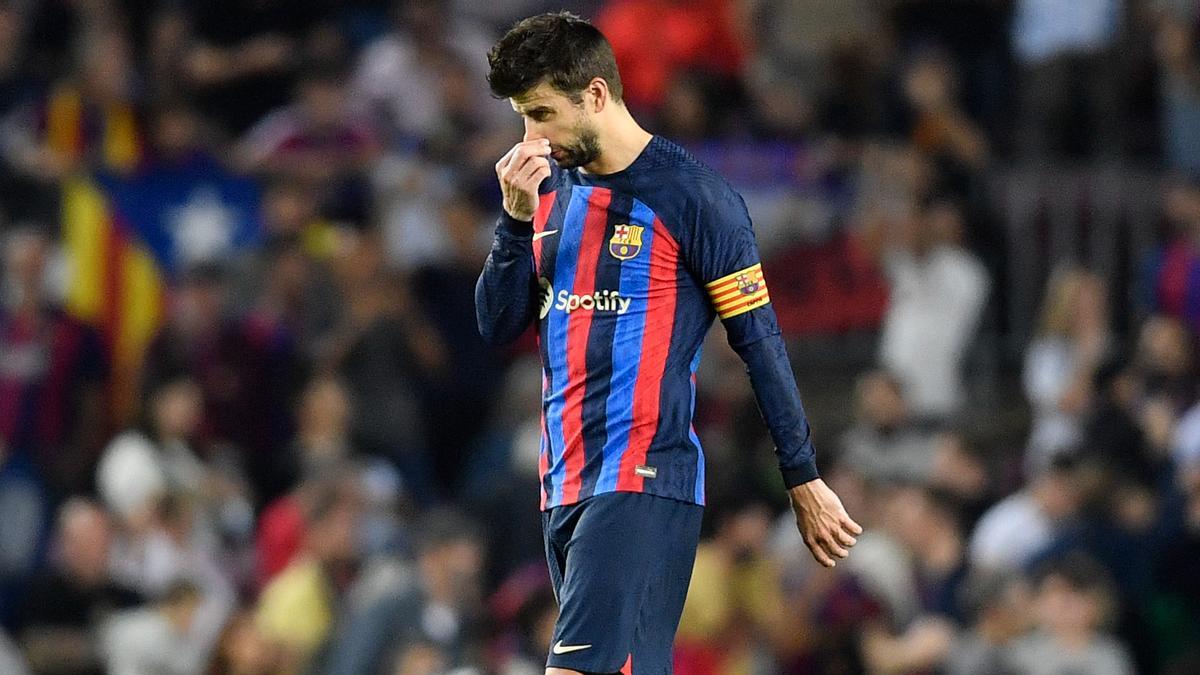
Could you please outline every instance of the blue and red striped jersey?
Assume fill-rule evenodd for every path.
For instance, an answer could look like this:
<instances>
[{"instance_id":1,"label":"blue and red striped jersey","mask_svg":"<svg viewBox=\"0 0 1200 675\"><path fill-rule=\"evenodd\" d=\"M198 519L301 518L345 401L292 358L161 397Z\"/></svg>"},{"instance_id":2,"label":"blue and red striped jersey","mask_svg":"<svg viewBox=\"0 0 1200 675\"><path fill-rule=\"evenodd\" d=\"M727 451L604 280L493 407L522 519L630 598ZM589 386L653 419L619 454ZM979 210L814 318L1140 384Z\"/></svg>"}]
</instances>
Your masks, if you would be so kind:
<instances>
[{"instance_id":1,"label":"blue and red striped jersey","mask_svg":"<svg viewBox=\"0 0 1200 675\"><path fill-rule=\"evenodd\" d=\"M623 171L604 176L556 168L544 183L532 226L502 217L493 249L476 291L481 332L496 343L512 339L531 322L536 322L543 372L540 467L543 509L575 503L590 496L615 491L643 492L699 504L704 504L705 458L692 423L702 342L715 317L722 318L732 344L746 360L759 402L774 436L787 481L793 485L816 476L808 429L781 342L747 209L741 198L722 178L678 146L656 135L633 163Z\"/></svg>"}]
</instances>

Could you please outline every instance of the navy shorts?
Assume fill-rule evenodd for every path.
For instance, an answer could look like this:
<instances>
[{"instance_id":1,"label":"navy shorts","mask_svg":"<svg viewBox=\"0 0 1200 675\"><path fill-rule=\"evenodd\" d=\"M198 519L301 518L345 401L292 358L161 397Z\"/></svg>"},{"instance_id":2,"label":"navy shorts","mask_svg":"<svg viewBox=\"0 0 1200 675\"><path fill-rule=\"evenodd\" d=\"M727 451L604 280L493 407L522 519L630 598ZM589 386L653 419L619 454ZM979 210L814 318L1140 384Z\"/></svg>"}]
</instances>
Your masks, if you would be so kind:
<instances>
[{"instance_id":1,"label":"navy shorts","mask_svg":"<svg viewBox=\"0 0 1200 675\"><path fill-rule=\"evenodd\" d=\"M546 666L592 673L634 673L638 675L670 675L672 668L672 647L691 577L700 531L703 508L697 505L642 493L615 492L598 495L579 503L550 509L542 514L544 538L550 573L560 610Z\"/></svg>"}]
</instances>

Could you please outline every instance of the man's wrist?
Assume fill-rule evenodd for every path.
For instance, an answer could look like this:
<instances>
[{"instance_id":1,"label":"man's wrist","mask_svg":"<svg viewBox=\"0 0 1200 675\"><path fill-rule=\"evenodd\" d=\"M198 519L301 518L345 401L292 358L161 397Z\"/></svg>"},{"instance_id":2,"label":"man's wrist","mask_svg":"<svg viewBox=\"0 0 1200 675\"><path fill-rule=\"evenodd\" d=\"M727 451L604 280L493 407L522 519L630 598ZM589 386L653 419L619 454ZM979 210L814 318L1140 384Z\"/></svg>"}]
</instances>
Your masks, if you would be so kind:
<instances>
[{"instance_id":1,"label":"man's wrist","mask_svg":"<svg viewBox=\"0 0 1200 675\"><path fill-rule=\"evenodd\" d=\"M520 237L532 237L533 231L532 217L528 220L521 220L504 211L502 212L498 226L499 230L511 236Z\"/></svg>"},{"instance_id":2,"label":"man's wrist","mask_svg":"<svg viewBox=\"0 0 1200 675\"><path fill-rule=\"evenodd\" d=\"M786 487L790 490L798 486L812 481L820 477L815 461L808 461L796 467L784 468L780 469Z\"/></svg>"}]
</instances>

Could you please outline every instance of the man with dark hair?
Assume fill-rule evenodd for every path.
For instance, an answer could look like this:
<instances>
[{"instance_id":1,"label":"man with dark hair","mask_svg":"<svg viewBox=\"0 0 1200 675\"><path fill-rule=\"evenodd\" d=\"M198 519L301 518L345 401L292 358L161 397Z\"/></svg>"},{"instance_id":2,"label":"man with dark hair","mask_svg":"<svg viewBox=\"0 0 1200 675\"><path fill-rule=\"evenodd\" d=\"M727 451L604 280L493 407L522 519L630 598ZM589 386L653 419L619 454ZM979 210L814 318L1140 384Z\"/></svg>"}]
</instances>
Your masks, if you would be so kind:
<instances>
[{"instance_id":1,"label":"man with dark hair","mask_svg":"<svg viewBox=\"0 0 1200 675\"><path fill-rule=\"evenodd\" d=\"M770 428L801 532L814 557L827 567L847 554L861 528L849 518L836 495L818 477L809 429L766 288L748 213L741 198L723 179L676 144L642 130L626 108L611 47L598 29L571 14L538 15L518 23L489 53L491 93L508 99L525 121L525 137L496 164L504 206L492 249L475 292L479 327L485 340L498 344L514 340L536 321L544 371L542 444L540 458L544 538L560 611L546 673L670 673L672 644L691 576L704 500L704 458L691 421L701 344L715 315L725 323L730 343L746 364L763 415Z\"/></svg>"}]
</instances>

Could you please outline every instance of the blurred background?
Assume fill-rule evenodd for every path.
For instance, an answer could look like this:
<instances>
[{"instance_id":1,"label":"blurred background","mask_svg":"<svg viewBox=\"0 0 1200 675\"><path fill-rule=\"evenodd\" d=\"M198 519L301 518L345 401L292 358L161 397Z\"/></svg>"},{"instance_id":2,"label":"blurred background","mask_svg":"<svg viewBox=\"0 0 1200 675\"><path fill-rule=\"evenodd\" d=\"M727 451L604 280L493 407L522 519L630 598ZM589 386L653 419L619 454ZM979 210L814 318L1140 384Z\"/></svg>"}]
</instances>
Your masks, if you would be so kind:
<instances>
[{"instance_id":1,"label":"blurred background","mask_svg":"<svg viewBox=\"0 0 1200 675\"><path fill-rule=\"evenodd\" d=\"M744 370L716 327L700 374L696 426L709 458L706 529L677 643L676 672L684 675L798 673L1200 673L1200 412L1196 363L1200 308L1200 2L1182 0L0 0L0 673L540 674L556 612L542 556L537 504L538 365L531 335L509 350L488 349L476 335L472 292L500 205L493 164L522 134L518 116L487 93L485 52L516 18L562 7L592 18L614 43L629 106L646 128L680 142L728 177L748 201L825 476L866 531L847 563L823 572L801 547Z\"/></svg>"}]
</instances>

